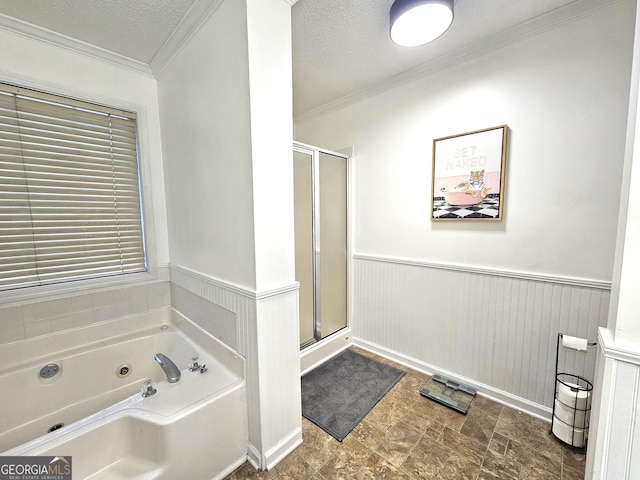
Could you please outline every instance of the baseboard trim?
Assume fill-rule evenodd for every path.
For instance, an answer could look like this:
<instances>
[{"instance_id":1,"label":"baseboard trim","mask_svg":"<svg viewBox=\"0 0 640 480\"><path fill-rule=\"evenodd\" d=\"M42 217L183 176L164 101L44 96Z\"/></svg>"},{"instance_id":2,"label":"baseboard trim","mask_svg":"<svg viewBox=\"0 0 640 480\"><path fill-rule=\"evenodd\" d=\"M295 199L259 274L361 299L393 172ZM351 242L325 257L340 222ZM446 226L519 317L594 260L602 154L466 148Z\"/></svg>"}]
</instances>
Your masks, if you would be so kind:
<instances>
[{"instance_id":1,"label":"baseboard trim","mask_svg":"<svg viewBox=\"0 0 640 480\"><path fill-rule=\"evenodd\" d=\"M552 409L490 386L456 374L454 373L381 346L365 340L353 337L353 345L376 354L400 364L423 373L430 375L438 374L452 379L457 382L465 384L470 386L477 390L478 394L496 402L527 414L534 417L550 423L552 414Z\"/></svg>"},{"instance_id":2,"label":"baseboard trim","mask_svg":"<svg viewBox=\"0 0 640 480\"><path fill-rule=\"evenodd\" d=\"M247 450L247 455L246 459L257 471L269 470L274 467L289 454L295 450L303 441L301 428L297 428L277 445L264 454L261 454L259 450L253 445L249 443Z\"/></svg>"},{"instance_id":3,"label":"baseboard trim","mask_svg":"<svg viewBox=\"0 0 640 480\"><path fill-rule=\"evenodd\" d=\"M277 445L269 450L264 456L263 461L263 465L266 470L270 470L274 467L289 454L295 450L303 441L301 428L296 428L292 433Z\"/></svg>"},{"instance_id":4,"label":"baseboard trim","mask_svg":"<svg viewBox=\"0 0 640 480\"><path fill-rule=\"evenodd\" d=\"M250 443L247 448L247 456L246 460L250 463L253 468L257 470L260 470L262 456L258 450Z\"/></svg>"},{"instance_id":5,"label":"baseboard trim","mask_svg":"<svg viewBox=\"0 0 640 480\"><path fill-rule=\"evenodd\" d=\"M300 364L301 376L307 373L326 361L349 347L352 343L352 333L351 328L347 327L339 331L325 339L301 351L300 356Z\"/></svg>"}]
</instances>

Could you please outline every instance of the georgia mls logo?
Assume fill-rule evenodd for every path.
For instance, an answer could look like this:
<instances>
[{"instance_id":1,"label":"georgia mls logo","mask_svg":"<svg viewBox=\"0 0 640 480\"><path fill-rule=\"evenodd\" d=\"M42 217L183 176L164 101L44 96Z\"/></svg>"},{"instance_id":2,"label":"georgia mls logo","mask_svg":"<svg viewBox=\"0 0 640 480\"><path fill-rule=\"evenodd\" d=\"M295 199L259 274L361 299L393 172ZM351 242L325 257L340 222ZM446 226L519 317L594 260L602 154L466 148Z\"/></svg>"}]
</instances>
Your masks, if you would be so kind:
<instances>
[{"instance_id":1,"label":"georgia mls logo","mask_svg":"<svg viewBox=\"0 0 640 480\"><path fill-rule=\"evenodd\" d=\"M68 456L33 456L35 457L23 456L11 457L0 457L0 480L71 480L72 476L72 457Z\"/></svg>"},{"instance_id":2,"label":"georgia mls logo","mask_svg":"<svg viewBox=\"0 0 640 480\"><path fill-rule=\"evenodd\" d=\"M48 465L48 473L51 474L69 475L70 479L71 469L71 456L68 461L66 457L56 457L58 456L52 458Z\"/></svg>"}]
</instances>

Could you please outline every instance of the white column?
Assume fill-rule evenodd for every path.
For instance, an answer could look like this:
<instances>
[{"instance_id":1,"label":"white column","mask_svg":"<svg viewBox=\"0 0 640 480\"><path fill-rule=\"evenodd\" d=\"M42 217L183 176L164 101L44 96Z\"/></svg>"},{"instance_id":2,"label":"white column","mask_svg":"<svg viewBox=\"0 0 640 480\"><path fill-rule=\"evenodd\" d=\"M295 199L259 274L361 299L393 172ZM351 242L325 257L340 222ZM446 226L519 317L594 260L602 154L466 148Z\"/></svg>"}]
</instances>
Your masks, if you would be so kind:
<instances>
[{"instance_id":1,"label":"white column","mask_svg":"<svg viewBox=\"0 0 640 480\"><path fill-rule=\"evenodd\" d=\"M246 359L249 460L259 469L269 469L302 441L299 356L298 285L295 279L293 196L293 150L291 11L292 0L219 0L212 2L201 24L189 35L163 70L159 83L168 214L170 221L170 244L173 282L235 314L238 350Z\"/></svg>"},{"instance_id":2,"label":"white column","mask_svg":"<svg viewBox=\"0 0 640 480\"><path fill-rule=\"evenodd\" d=\"M249 349L247 357L252 383L251 387L250 434L249 459L261 469L270 469L302 441L299 346L298 285L295 281L293 184L293 123L291 31L291 3L284 0L246 0L247 20L250 116L256 275L256 299L254 324L248 326L247 332Z\"/></svg>"},{"instance_id":3,"label":"white column","mask_svg":"<svg viewBox=\"0 0 640 480\"><path fill-rule=\"evenodd\" d=\"M640 192L640 151L636 150L635 145L640 148L640 127L637 108L640 71L640 12L637 12L627 134L617 240L608 327L600 329L598 337L598 353L585 478L590 479L630 480L640 478L640 427L636 413L640 408Z\"/></svg>"}]
</instances>

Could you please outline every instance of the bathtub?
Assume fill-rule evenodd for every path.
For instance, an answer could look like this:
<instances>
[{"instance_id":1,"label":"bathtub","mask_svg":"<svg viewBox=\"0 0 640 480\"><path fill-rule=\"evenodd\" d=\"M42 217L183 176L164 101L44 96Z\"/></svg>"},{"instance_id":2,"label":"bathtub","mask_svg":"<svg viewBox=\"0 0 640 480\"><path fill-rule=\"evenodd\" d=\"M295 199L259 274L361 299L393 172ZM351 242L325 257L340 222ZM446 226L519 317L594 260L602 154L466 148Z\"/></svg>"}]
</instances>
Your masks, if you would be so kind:
<instances>
[{"instance_id":1,"label":"bathtub","mask_svg":"<svg viewBox=\"0 0 640 480\"><path fill-rule=\"evenodd\" d=\"M0 346L0 456L72 456L73 479L215 479L225 477L246 460L248 434L244 359L194 323L170 307L86 327ZM163 371L153 358L155 352L167 355L181 370L181 379L169 384ZM155 380L157 393L144 399L141 390L146 379ZM206 371L189 371L188 366L195 355L199 364L207 367ZM58 373L43 379L41 371L55 372L54 364L59 367Z\"/></svg>"}]
</instances>

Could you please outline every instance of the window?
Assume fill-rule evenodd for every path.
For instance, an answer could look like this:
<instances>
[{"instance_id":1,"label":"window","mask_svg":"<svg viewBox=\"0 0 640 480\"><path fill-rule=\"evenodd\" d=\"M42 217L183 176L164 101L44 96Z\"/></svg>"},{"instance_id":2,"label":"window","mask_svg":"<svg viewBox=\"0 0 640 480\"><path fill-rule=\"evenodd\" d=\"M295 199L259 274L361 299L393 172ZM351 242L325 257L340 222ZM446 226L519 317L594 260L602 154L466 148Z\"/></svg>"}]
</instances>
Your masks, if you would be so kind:
<instances>
[{"instance_id":1,"label":"window","mask_svg":"<svg viewBox=\"0 0 640 480\"><path fill-rule=\"evenodd\" d=\"M106 276L127 274L147 270L144 246L137 151L135 114L33 91L0 83L0 290L4 290Z\"/></svg>"}]
</instances>

